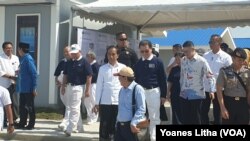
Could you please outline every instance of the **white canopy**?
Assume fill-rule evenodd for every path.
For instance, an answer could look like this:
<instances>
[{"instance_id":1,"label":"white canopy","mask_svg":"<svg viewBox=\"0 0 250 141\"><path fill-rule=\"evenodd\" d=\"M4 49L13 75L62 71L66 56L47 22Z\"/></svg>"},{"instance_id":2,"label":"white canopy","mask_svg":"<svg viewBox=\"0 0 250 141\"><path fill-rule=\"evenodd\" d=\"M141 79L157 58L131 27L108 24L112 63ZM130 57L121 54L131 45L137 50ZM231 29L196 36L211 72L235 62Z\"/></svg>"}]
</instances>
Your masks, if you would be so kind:
<instances>
[{"instance_id":1,"label":"white canopy","mask_svg":"<svg viewBox=\"0 0 250 141\"><path fill-rule=\"evenodd\" d=\"M137 28L140 31L144 33L152 34L156 32L162 32L164 30L182 28L210 27L216 27L221 26L225 27L230 26L230 27L250 25L250 0L100 0L92 3L74 6L72 9L77 12L80 16L84 18L101 22L116 22L133 26Z\"/></svg>"}]
</instances>

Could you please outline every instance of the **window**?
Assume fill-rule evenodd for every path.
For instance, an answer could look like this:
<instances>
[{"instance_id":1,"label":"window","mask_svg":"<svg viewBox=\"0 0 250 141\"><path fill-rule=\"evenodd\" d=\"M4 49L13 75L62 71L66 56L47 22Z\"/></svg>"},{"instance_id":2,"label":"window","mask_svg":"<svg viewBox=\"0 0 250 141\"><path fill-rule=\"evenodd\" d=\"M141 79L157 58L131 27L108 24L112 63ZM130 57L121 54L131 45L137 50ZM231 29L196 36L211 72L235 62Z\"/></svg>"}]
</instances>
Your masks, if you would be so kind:
<instances>
[{"instance_id":1,"label":"window","mask_svg":"<svg viewBox=\"0 0 250 141\"><path fill-rule=\"evenodd\" d=\"M30 46L29 51L30 49L30 54L33 58L35 62L36 68L38 65L38 33L39 19L39 15L18 15L17 18L17 39L16 43L17 47L19 43L22 42L28 43Z\"/></svg>"}]
</instances>

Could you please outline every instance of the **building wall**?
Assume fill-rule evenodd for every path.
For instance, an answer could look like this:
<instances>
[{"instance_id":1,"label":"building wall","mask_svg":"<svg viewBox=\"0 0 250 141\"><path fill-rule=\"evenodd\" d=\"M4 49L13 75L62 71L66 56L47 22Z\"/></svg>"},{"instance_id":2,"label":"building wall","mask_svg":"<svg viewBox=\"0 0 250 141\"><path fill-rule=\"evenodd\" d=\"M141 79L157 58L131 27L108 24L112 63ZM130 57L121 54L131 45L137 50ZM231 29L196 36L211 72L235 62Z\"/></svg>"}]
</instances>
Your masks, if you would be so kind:
<instances>
[{"instance_id":1,"label":"building wall","mask_svg":"<svg viewBox=\"0 0 250 141\"><path fill-rule=\"evenodd\" d=\"M4 21L5 21L5 7L4 6L0 6L0 22L1 20L0 25L0 33L5 33L5 22L1 22ZM1 46L2 44L5 40L5 38L2 34L0 37L0 42ZM3 51L4 50L0 49L0 53L3 53Z\"/></svg>"},{"instance_id":2,"label":"building wall","mask_svg":"<svg viewBox=\"0 0 250 141\"><path fill-rule=\"evenodd\" d=\"M170 60L173 56L172 51L172 49L165 49L161 50L160 48L160 55L159 56L162 60L164 64L165 69L166 68Z\"/></svg>"},{"instance_id":3,"label":"building wall","mask_svg":"<svg viewBox=\"0 0 250 141\"><path fill-rule=\"evenodd\" d=\"M40 53L39 51L40 58L39 62L40 66L39 67L38 84L37 91L38 91L38 95L35 100L36 106L44 106L44 107L48 106L49 90L49 82L48 84L49 79L49 75L50 75L48 70L50 69L50 57L49 53L50 47L50 28L51 10L51 6L49 5L40 5L34 6L36 5L32 6L6 6L5 9L5 39L14 43L14 47L16 47L15 43L16 41L16 33L15 29L16 25L16 14L28 14L39 13L40 15L40 45L38 45L40 48Z\"/></svg>"}]
</instances>

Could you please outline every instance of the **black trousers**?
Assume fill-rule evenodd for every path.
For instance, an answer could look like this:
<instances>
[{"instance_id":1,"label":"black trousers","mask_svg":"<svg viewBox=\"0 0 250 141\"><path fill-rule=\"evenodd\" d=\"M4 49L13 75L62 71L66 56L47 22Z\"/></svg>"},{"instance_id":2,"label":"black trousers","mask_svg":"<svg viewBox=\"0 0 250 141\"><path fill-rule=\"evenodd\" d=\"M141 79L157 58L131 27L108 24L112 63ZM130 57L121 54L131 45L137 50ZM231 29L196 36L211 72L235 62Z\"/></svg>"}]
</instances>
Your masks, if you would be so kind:
<instances>
[{"instance_id":1,"label":"black trousers","mask_svg":"<svg viewBox=\"0 0 250 141\"><path fill-rule=\"evenodd\" d=\"M182 117L182 122L184 125L188 125L192 124L199 125L201 124L201 109L202 99L189 100L187 99L180 98L181 110L183 118Z\"/></svg>"},{"instance_id":2,"label":"black trousers","mask_svg":"<svg viewBox=\"0 0 250 141\"><path fill-rule=\"evenodd\" d=\"M201 117L202 124L207 125L209 125L209 118L208 114L210 109L211 100L209 94L209 92L206 92L206 100L205 98L202 102ZM220 125L222 121L221 113L219 103L217 98L217 94L215 92L215 97L212 101L213 105L213 109L214 123L216 125Z\"/></svg>"},{"instance_id":3,"label":"black trousers","mask_svg":"<svg viewBox=\"0 0 250 141\"><path fill-rule=\"evenodd\" d=\"M36 116L35 115L34 101L34 97L32 93L20 93L20 120L19 124L22 128L23 127L27 124L27 119L29 114L29 121L28 126L30 127L34 127L35 123Z\"/></svg>"},{"instance_id":4,"label":"black trousers","mask_svg":"<svg viewBox=\"0 0 250 141\"><path fill-rule=\"evenodd\" d=\"M224 96L224 100L225 106L228 111L229 115L229 119L222 119L222 124L228 124L243 125L248 125L249 123L249 112L248 107L247 98L241 98L236 100L234 97Z\"/></svg>"},{"instance_id":5,"label":"black trousers","mask_svg":"<svg viewBox=\"0 0 250 141\"><path fill-rule=\"evenodd\" d=\"M9 88L7 88L10 94L10 96L12 103L11 107L12 109L13 119L14 123L19 116L19 109L18 96L15 92L15 85L13 84L11 84ZM4 110L5 114L4 115L4 122L7 123L7 119L5 109Z\"/></svg>"},{"instance_id":6,"label":"black trousers","mask_svg":"<svg viewBox=\"0 0 250 141\"><path fill-rule=\"evenodd\" d=\"M100 141L106 140L110 140L114 138L115 131L116 117L117 119L118 109L118 105L100 105L99 109L100 119L100 124L99 133Z\"/></svg>"},{"instance_id":7,"label":"black trousers","mask_svg":"<svg viewBox=\"0 0 250 141\"><path fill-rule=\"evenodd\" d=\"M130 125L130 121L128 122L117 122L116 127L115 140L113 141L138 141L137 136L133 133L131 131Z\"/></svg>"},{"instance_id":8,"label":"black trousers","mask_svg":"<svg viewBox=\"0 0 250 141\"><path fill-rule=\"evenodd\" d=\"M182 123L181 118L182 120L181 112L180 99L179 95L177 96L171 96L171 101L172 117L172 124L175 125L180 125Z\"/></svg>"}]
</instances>

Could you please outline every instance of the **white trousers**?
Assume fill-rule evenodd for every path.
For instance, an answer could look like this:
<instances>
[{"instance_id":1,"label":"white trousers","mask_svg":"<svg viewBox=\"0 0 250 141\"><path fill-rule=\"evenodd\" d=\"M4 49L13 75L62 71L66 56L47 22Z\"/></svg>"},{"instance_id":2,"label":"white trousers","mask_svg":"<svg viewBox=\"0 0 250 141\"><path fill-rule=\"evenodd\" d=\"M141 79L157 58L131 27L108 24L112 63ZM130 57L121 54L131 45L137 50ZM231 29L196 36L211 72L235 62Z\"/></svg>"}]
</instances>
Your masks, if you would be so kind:
<instances>
[{"instance_id":1,"label":"white trousers","mask_svg":"<svg viewBox=\"0 0 250 141\"><path fill-rule=\"evenodd\" d=\"M3 129L4 117L4 112L3 108L5 107L0 107L0 133Z\"/></svg>"},{"instance_id":2,"label":"white trousers","mask_svg":"<svg viewBox=\"0 0 250 141\"><path fill-rule=\"evenodd\" d=\"M80 111L81 99L82 99L84 86L82 85L74 86L68 85L67 88L67 93L69 112L69 123L66 129L67 132L70 133L76 128L79 130L83 130L82 120Z\"/></svg>"},{"instance_id":3,"label":"white trousers","mask_svg":"<svg viewBox=\"0 0 250 141\"><path fill-rule=\"evenodd\" d=\"M157 88L152 89L148 90L145 90L145 94L146 102L148 110L149 117L150 121L150 128L149 126L150 132L150 140L152 141L156 141L156 125L159 125L160 123L160 91L159 87Z\"/></svg>"},{"instance_id":4,"label":"white trousers","mask_svg":"<svg viewBox=\"0 0 250 141\"><path fill-rule=\"evenodd\" d=\"M95 99L96 89L96 85L94 82L92 85L91 83L91 87L90 96L88 97L84 97L83 95L84 100L84 104L86 108L87 112L87 121L90 122L96 122L98 117L98 114L96 114L93 112L92 111L92 110L95 105Z\"/></svg>"},{"instance_id":5,"label":"white trousers","mask_svg":"<svg viewBox=\"0 0 250 141\"><path fill-rule=\"evenodd\" d=\"M67 127L67 126L69 123L69 107L68 100L69 98L68 97L69 93L68 95L69 91L68 93L68 87L66 87L65 90L65 92L63 96L60 91L60 98L65 107L65 110L64 117L60 125L60 126ZM62 90L61 87L60 90Z\"/></svg>"}]
</instances>

